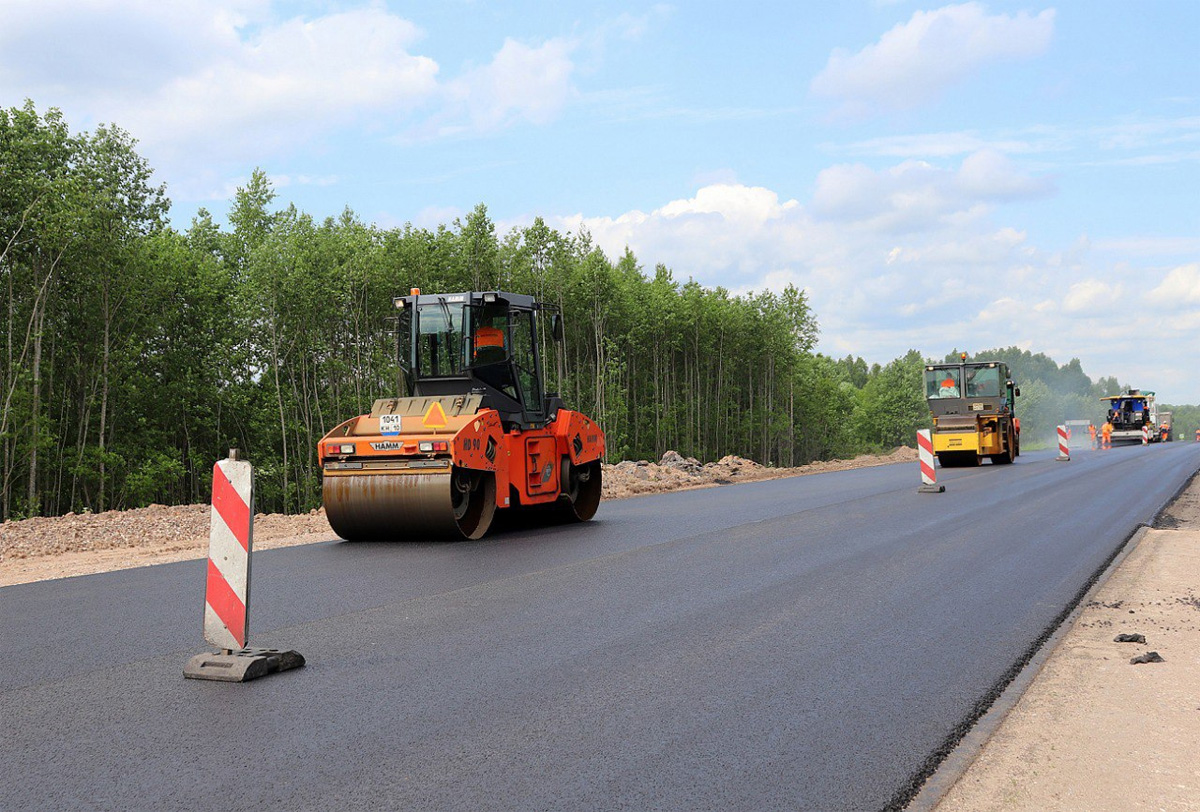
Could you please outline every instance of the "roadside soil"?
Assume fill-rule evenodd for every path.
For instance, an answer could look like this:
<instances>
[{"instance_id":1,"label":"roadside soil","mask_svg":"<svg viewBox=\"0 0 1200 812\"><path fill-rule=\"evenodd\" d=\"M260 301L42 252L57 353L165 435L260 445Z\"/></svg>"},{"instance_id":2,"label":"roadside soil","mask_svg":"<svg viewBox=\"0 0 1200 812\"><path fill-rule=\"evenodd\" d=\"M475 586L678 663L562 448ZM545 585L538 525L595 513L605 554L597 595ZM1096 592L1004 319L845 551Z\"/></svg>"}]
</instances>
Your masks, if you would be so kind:
<instances>
[{"instance_id":1,"label":"roadside soil","mask_svg":"<svg viewBox=\"0 0 1200 812\"><path fill-rule=\"evenodd\" d=\"M32 519L0 523L0 587L4 586L206 557L211 509L210 505L154 506L139 509ZM851 460L824 461L793 468L774 468L732 455L706 464L669 450L658 462L626 461L604 467L603 499L618 499L655 493L914 461L918 458L915 448L901 447L886 455L862 455ZM322 510L300 515L256 514L254 528L254 548L260 550L325 541L335 537Z\"/></svg>"},{"instance_id":2,"label":"roadside soil","mask_svg":"<svg viewBox=\"0 0 1200 812\"><path fill-rule=\"evenodd\" d=\"M1168 507L1125 560L1085 606L1042 669L973 762L939 804L935 812L1056 811L1200 810L1200 612L1200 476ZM1163 662L1132 664L1131 659L1156 651ZM1120 634L1142 634L1145 643L1115 642Z\"/></svg>"}]
</instances>

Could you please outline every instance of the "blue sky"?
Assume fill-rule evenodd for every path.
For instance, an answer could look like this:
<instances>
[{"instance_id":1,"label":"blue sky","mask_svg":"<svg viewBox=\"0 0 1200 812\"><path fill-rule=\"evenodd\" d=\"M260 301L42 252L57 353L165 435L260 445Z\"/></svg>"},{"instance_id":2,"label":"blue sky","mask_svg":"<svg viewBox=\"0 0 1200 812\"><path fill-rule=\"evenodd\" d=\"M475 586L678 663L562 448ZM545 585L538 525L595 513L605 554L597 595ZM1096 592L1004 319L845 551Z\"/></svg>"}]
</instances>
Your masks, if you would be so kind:
<instances>
[{"instance_id":1,"label":"blue sky","mask_svg":"<svg viewBox=\"0 0 1200 812\"><path fill-rule=\"evenodd\" d=\"M937 357L951 350L1014 345L1083 363L1086 372L1157 390L1167 402L1200 401L1200 2L906 2L785 3L267 2L260 0L8 0L0 6L0 105L59 106L77 129L113 121L131 132L173 198L172 222L184 228L201 205L221 217L234 190L259 166L273 178L280 201L322 217L349 207L381 226L446 224L482 201L503 232L541 216L561 230L587 228L612 257L629 245L647 270L663 262L679 277L740 292L795 284L807 290L821 326L820 350L884 363L912 348Z\"/></svg>"}]
</instances>

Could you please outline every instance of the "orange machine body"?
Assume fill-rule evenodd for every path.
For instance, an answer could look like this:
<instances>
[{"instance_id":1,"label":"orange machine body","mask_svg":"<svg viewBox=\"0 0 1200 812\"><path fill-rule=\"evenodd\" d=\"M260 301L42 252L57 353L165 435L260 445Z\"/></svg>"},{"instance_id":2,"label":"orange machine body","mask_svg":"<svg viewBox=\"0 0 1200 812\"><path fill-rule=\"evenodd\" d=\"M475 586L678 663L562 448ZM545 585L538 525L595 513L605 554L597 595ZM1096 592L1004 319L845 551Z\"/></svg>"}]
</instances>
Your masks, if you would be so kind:
<instances>
[{"instance_id":1,"label":"orange machine body","mask_svg":"<svg viewBox=\"0 0 1200 812\"><path fill-rule=\"evenodd\" d=\"M496 411L484 409L476 413L456 415L398 415L399 433L381 432L381 415L369 414L351 418L328 432L318 445L325 476L394 475L402 471L425 472L453 467L493 473L496 480L496 508L554 503L563 493L563 460L580 467L601 458L605 452L605 435L593 421L578 412L560 408L555 419L541 429L504 431Z\"/></svg>"}]
</instances>

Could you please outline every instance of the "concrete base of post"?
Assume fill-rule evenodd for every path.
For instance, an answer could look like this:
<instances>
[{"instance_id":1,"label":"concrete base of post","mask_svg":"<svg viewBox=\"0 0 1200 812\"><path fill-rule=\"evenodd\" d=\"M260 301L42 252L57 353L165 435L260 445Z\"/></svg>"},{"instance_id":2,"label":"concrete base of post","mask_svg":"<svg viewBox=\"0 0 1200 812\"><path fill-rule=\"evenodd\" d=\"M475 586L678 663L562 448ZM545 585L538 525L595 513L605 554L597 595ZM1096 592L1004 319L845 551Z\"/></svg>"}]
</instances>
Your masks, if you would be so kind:
<instances>
[{"instance_id":1,"label":"concrete base of post","mask_svg":"<svg viewBox=\"0 0 1200 812\"><path fill-rule=\"evenodd\" d=\"M945 492L945 485L929 484L923 484L918 489L918 493L941 493Z\"/></svg>"},{"instance_id":2,"label":"concrete base of post","mask_svg":"<svg viewBox=\"0 0 1200 812\"><path fill-rule=\"evenodd\" d=\"M275 673L305 666L305 658L297 652L268 649L245 648L238 651L219 653L203 653L193 656L184 667L183 673L185 678L232 682L245 682Z\"/></svg>"}]
</instances>

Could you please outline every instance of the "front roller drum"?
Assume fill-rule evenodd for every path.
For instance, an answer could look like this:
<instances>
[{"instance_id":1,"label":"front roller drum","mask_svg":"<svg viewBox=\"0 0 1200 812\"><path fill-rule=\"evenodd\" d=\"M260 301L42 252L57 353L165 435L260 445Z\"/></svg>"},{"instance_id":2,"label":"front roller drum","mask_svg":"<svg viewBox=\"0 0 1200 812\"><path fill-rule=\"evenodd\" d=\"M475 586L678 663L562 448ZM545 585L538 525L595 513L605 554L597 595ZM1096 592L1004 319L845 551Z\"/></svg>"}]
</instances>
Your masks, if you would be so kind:
<instances>
[{"instance_id":1,"label":"front roller drum","mask_svg":"<svg viewBox=\"0 0 1200 812\"><path fill-rule=\"evenodd\" d=\"M479 539L488 531L495 511L495 480L491 473L455 467L447 471L324 475L323 496L326 514L332 528L337 535L348 540L374 540Z\"/></svg>"}]
</instances>

